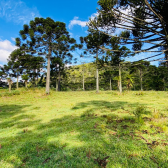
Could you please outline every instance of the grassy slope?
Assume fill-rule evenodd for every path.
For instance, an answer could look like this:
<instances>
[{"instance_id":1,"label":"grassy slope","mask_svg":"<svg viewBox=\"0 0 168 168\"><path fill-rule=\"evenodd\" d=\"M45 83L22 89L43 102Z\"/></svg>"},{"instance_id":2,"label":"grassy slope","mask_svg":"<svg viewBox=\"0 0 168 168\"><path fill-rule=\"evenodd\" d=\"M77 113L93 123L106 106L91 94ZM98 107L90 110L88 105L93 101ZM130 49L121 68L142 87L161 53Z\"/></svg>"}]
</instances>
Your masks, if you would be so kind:
<instances>
[{"instance_id":1,"label":"grassy slope","mask_svg":"<svg viewBox=\"0 0 168 168\"><path fill-rule=\"evenodd\" d=\"M168 141L167 137L168 133L167 115L168 109L168 92L144 92L143 96L136 95L137 92L126 92L121 96L114 92L101 92L97 94L94 92L52 92L50 96L45 96L43 91L32 91L26 92L18 96L6 97L0 97L0 167L4 168L13 167L29 167L33 168L50 167L70 168L68 167L86 168L99 167L99 163L95 161L96 157L102 159L110 155L107 168L131 167L147 167L156 168L160 167L164 168L168 168ZM132 112L138 104L145 106L152 113L146 116L144 123L138 124L134 119Z\"/></svg>"}]
</instances>

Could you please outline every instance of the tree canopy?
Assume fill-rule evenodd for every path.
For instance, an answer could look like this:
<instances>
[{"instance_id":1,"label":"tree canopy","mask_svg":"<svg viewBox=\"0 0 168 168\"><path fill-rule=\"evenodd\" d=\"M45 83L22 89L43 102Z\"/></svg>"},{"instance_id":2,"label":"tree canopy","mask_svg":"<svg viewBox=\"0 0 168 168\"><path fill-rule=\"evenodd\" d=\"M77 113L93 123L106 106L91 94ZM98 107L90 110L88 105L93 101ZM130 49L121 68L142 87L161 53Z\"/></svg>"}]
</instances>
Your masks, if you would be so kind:
<instances>
[{"instance_id":1,"label":"tree canopy","mask_svg":"<svg viewBox=\"0 0 168 168\"><path fill-rule=\"evenodd\" d=\"M110 36L115 37L114 33L116 29L125 30L125 37L116 37L122 39L121 44L132 44L132 49L131 53L149 52L154 54L149 58L151 58L165 54L165 58L162 59L168 60L168 15L167 16L168 0L162 0L161 1L155 0L100 0L98 1L99 7L98 12L98 16L91 20L89 24L90 28Z\"/></svg>"},{"instance_id":2,"label":"tree canopy","mask_svg":"<svg viewBox=\"0 0 168 168\"><path fill-rule=\"evenodd\" d=\"M45 18L35 18L34 20L30 21L30 25L25 25L23 26L23 30L20 31L20 34L21 38L16 38L16 45L20 47L20 49L35 56L39 55L44 56L46 56L47 60L47 70L46 89L46 93L49 93L50 83L50 65L51 57L56 53L60 53L60 54L64 53L64 55L69 54L70 56L69 52L75 49L75 46L71 44L76 43L75 39L71 38L67 30L66 31L66 27L65 23L61 22L55 21L48 17L49 18L43 19Z\"/></svg>"}]
</instances>

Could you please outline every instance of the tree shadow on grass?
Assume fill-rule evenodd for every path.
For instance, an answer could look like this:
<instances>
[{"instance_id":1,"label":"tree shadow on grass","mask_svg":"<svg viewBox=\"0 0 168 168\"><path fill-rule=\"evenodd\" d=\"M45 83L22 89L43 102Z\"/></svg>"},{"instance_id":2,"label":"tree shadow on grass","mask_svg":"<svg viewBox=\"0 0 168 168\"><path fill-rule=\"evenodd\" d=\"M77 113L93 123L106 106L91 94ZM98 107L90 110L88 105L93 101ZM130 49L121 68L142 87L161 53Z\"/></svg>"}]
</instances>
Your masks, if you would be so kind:
<instances>
[{"instance_id":1,"label":"tree shadow on grass","mask_svg":"<svg viewBox=\"0 0 168 168\"><path fill-rule=\"evenodd\" d=\"M31 106L29 105L1 105L0 108L0 118L1 120L12 117L18 114L21 114L25 112L24 108Z\"/></svg>"},{"instance_id":2,"label":"tree shadow on grass","mask_svg":"<svg viewBox=\"0 0 168 168\"><path fill-rule=\"evenodd\" d=\"M36 121L33 121L33 119L35 116L36 115L25 114L23 113L28 112L24 109L31 106L29 105L3 105L1 106L0 107L0 127L1 129L13 127L19 128L23 128L30 125L34 125L32 124Z\"/></svg>"},{"instance_id":3,"label":"tree shadow on grass","mask_svg":"<svg viewBox=\"0 0 168 168\"><path fill-rule=\"evenodd\" d=\"M91 108L99 109L103 108L116 110L122 107L126 104L128 104L128 102L116 101L110 102L106 101L95 100L91 101L78 103L75 107L72 108L73 110L85 108L89 106L93 107Z\"/></svg>"},{"instance_id":4,"label":"tree shadow on grass","mask_svg":"<svg viewBox=\"0 0 168 168\"><path fill-rule=\"evenodd\" d=\"M109 155L109 161L111 161L107 164L107 168L116 167L116 168L121 167L166 167L167 163L159 155L165 155L162 150L156 149L157 153L153 153L155 149L150 149L144 141L132 136L137 131L139 131L140 125L136 123L133 117L121 117L114 113L114 109L116 110L124 105L136 106L136 104L130 104L126 102L117 102L93 101L92 102L88 102L77 104L78 110L89 107L94 109L91 115L79 116L71 115L60 118L56 118L47 123L40 123L31 131L21 132L14 136L6 137L1 141L2 147L0 151L1 164L8 164L14 167L29 167L33 168L42 167L58 167L65 168L73 167L82 168L80 167L88 168L92 167L97 168L101 166L94 160L99 157L102 159ZM96 115L96 109L102 108L113 109L113 113L108 115ZM159 163L155 163L150 157L155 157L155 160ZM33 126L34 122L29 125Z\"/></svg>"}]
</instances>

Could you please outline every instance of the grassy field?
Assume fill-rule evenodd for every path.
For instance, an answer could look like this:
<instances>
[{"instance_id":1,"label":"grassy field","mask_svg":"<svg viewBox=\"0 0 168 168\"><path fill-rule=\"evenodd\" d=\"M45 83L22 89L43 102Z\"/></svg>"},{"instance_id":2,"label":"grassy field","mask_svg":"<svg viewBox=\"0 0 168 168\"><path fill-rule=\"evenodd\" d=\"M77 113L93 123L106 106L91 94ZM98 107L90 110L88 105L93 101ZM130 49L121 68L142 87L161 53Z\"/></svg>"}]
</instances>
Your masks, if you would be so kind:
<instances>
[{"instance_id":1,"label":"grassy field","mask_svg":"<svg viewBox=\"0 0 168 168\"><path fill-rule=\"evenodd\" d=\"M21 95L16 95L8 97L0 97L0 168L43 168L97 168L101 167L112 168L135 168L139 167L146 168L168 168L168 92L157 92L153 91L147 92L125 92L121 96L117 92L103 91L98 94L94 92L56 92L52 91L50 96L46 96L44 90L32 90L30 91L22 91ZM142 107L147 111L142 116L139 120L135 114Z\"/></svg>"}]
</instances>

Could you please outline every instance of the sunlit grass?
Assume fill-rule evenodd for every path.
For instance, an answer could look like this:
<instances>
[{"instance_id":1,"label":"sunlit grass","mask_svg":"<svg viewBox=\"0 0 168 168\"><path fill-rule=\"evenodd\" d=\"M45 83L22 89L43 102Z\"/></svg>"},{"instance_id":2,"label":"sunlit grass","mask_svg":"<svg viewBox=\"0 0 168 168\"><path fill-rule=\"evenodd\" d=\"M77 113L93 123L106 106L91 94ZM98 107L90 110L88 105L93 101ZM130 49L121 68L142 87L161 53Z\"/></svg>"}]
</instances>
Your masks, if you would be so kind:
<instances>
[{"instance_id":1,"label":"sunlit grass","mask_svg":"<svg viewBox=\"0 0 168 168\"><path fill-rule=\"evenodd\" d=\"M46 96L44 89L36 90L31 90L27 91L22 88L21 94L7 97L0 97L0 167L4 168L25 167L69 167L86 167L90 168L101 167L97 160L101 160L109 156L106 168L133 167L150 167L154 168L163 167L168 167L168 141L167 137L168 133L168 92L157 92L153 91L147 92L143 92L143 96L137 92L125 92L121 95L117 92L103 91L97 94L93 91L89 92L56 92L52 91L50 96ZM149 113L142 116L143 121L137 121L133 112L139 105L143 105Z\"/></svg>"}]
</instances>

